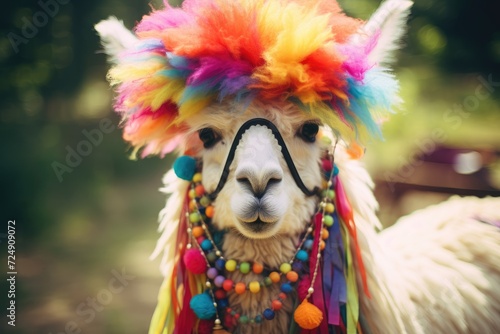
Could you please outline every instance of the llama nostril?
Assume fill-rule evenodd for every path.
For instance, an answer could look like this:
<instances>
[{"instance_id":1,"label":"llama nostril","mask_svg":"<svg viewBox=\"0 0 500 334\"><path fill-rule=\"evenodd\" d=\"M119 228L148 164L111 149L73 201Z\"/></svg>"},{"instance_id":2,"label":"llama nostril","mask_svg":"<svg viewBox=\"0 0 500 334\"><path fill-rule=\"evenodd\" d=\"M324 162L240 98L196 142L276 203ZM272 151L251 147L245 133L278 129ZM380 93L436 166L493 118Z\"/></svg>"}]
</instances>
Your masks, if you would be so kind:
<instances>
[{"instance_id":1,"label":"llama nostril","mask_svg":"<svg viewBox=\"0 0 500 334\"><path fill-rule=\"evenodd\" d=\"M257 199L261 199L269 189L278 184L282 181L282 177L277 173L265 173L260 177L257 176L257 174L252 172L253 173L246 173L248 176L245 175L245 173L239 173L239 175L236 179L241 186L247 190L252 192Z\"/></svg>"}]
</instances>

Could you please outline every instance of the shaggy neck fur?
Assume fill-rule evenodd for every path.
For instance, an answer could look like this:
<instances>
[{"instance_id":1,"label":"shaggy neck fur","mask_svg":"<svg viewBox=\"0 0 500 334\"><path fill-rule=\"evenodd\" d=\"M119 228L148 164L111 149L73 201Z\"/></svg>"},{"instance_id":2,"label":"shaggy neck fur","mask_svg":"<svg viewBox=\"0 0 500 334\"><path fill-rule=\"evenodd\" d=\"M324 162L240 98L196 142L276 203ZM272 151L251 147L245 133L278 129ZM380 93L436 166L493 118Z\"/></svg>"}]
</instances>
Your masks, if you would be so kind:
<instances>
[{"instance_id":1,"label":"shaggy neck fur","mask_svg":"<svg viewBox=\"0 0 500 334\"><path fill-rule=\"evenodd\" d=\"M223 245L224 256L228 259L235 259L239 262L244 261L254 261L262 264L267 267L274 268L278 268L281 263L289 261L295 254L298 237L284 236L277 236L271 239L253 240L245 238L235 231L231 231L226 233ZM279 285L274 285L263 290L258 294L247 293L243 295L239 295L234 293L229 295L229 301L232 308L241 313L253 315L262 313L263 309L267 308L280 292ZM276 317L271 321L266 321L258 325L251 325L239 326L234 333L264 333L277 334L287 332L290 325L293 314L293 301L296 297L295 294L290 294L288 298L284 301L282 310L276 313ZM235 271L228 277L234 281L248 283L254 280L261 280L262 276L250 273L245 275Z\"/></svg>"}]
</instances>

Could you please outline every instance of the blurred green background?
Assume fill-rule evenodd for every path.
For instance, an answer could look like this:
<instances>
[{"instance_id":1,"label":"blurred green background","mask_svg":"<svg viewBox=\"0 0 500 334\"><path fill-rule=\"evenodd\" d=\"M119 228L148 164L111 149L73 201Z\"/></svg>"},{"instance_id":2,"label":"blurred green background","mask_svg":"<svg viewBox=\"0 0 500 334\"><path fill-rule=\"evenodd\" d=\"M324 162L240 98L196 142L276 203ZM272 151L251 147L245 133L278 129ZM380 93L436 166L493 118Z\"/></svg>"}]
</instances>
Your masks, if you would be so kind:
<instances>
[{"instance_id":1,"label":"blurred green background","mask_svg":"<svg viewBox=\"0 0 500 334\"><path fill-rule=\"evenodd\" d=\"M7 272L7 220L16 219L17 315L15 333L65 333L77 328L83 333L145 333L156 302L156 296L161 280L157 262L147 261L156 241L157 215L166 200L157 190L161 185L161 177L170 165L171 159L150 158L138 162L127 159L131 151L122 140L117 117L112 113L111 106L113 97L105 78L107 65L92 25L111 15L117 15L131 28L151 8L147 0L125 2L116 0L62 1L45 22L39 12L44 10L38 1L6 2L1 12L0 57L0 104L2 204L2 228L0 232L0 261L3 272ZM384 125L385 141L368 147L367 162L378 185L377 192L382 207L381 216L388 224L398 216L419 207L448 197L450 193L428 188L400 192L393 185L409 183L422 167L414 165L408 174L403 168L423 153L422 143L455 148L479 149L488 156L483 160L481 177L486 180L492 195L499 188L500 110L500 32L495 1L441 0L416 0L410 20L408 32L396 65L404 104L402 110ZM380 2L367 0L342 0L341 4L349 14L366 19ZM58 176L53 166L64 163L69 150L76 150L79 146L90 153ZM86 133L97 133L102 119L109 119L113 125L91 148L81 146ZM22 38L26 23L41 20L38 28L13 46L9 38L16 35ZM129 277L121 286L114 278L123 269ZM0 287L1 300L6 301L7 281L3 278ZM0 332L11 331L2 312ZM499 83L486 87L481 82L488 79ZM152 6L159 6L162 1L154 1ZM436 141L435 132L442 133Z\"/></svg>"}]
</instances>

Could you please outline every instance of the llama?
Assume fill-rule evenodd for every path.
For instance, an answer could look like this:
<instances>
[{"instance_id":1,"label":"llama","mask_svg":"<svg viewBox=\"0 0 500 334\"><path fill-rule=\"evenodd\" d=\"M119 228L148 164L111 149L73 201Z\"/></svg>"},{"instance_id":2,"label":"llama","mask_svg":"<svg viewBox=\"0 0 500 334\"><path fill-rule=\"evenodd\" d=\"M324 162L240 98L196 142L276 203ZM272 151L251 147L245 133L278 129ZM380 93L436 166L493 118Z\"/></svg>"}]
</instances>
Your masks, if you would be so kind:
<instances>
[{"instance_id":1,"label":"llama","mask_svg":"<svg viewBox=\"0 0 500 334\"><path fill-rule=\"evenodd\" d=\"M304 0L185 0L182 8L165 7L143 18L132 34L114 17L95 26L114 65L108 76L117 89L116 110L123 115L124 138L136 148L134 155L166 154L176 149L181 154L165 177L163 191L171 196L160 214L160 236L153 258L163 253L161 268L164 278L149 333L496 333L500 327L500 200L494 199L456 198L401 219L396 225L378 233L381 226L375 214L378 205L372 193L373 183L358 158L357 147L380 135L378 126L398 103L397 83L388 70L412 2L404 0L387 0L366 23L346 16L333 0L318 0L315 4Z\"/></svg>"}]
</instances>

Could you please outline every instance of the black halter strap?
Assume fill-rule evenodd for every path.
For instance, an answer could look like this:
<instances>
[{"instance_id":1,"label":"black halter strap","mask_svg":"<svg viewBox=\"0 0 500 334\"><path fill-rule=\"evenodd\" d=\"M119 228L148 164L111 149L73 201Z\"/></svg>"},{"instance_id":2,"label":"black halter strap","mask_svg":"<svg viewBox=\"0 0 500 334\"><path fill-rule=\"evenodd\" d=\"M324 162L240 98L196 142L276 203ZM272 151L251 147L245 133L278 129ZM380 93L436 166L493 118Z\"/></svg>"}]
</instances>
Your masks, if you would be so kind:
<instances>
[{"instance_id":1,"label":"black halter strap","mask_svg":"<svg viewBox=\"0 0 500 334\"><path fill-rule=\"evenodd\" d=\"M300 177L295 166L285 143L277 127L269 120L261 118L255 118L249 120L242 125L238 131L233 141L229 152L218 184L215 191L208 195L213 201L215 199L224 186L229 175L229 169L234 159L236 149L242 137L246 130L255 125L261 125L265 126L271 130L281 148L282 153L292 176L297 185L306 196L313 196L318 194L320 188L316 187L312 190L307 189Z\"/></svg>"}]
</instances>

